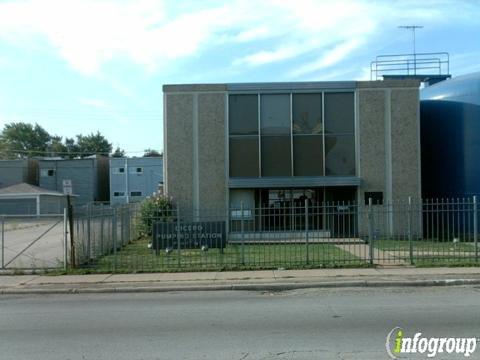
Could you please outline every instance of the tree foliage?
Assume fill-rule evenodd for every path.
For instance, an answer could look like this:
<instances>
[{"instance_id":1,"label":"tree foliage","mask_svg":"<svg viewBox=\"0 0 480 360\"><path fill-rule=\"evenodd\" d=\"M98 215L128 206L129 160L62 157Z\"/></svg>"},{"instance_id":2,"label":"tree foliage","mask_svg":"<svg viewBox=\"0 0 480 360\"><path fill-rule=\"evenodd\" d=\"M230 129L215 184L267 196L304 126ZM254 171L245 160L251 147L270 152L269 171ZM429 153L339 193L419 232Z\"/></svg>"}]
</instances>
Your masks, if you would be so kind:
<instances>
[{"instance_id":1,"label":"tree foliage","mask_svg":"<svg viewBox=\"0 0 480 360\"><path fill-rule=\"evenodd\" d=\"M13 122L5 125L3 130L0 135L0 148L5 157L14 158L21 158L29 156L34 156L43 155L48 150L47 147L52 138L50 134L38 124L33 125L31 124L19 122L17 123Z\"/></svg>"},{"instance_id":2,"label":"tree foliage","mask_svg":"<svg viewBox=\"0 0 480 360\"><path fill-rule=\"evenodd\" d=\"M0 134L0 159L10 159L23 158L35 156L42 156L49 157L54 156L66 158L71 158L84 157L96 154L108 156L112 150L112 144L99 132L86 135L77 135L76 139L49 134L44 128L37 124L34 125L20 122L14 122L6 124Z\"/></svg>"},{"instance_id":3,"label":"tree foliage","mask_svg":"<svg viewBox=\"0 0 480 360\"><path fill-rule=\"evenodd\" d=\"M112 150L112 145L98 130L97 133L92 133L86 136L81 135L77 135L77 142L78 152L80 152L82 157L90 156L96 154L108 156Z\"/></svg>"},{"instance_id":4,"label":"tree foliage","mask_svg":"<svg viewBox=\"0 0 480 360\"><path fill-rule=\"evenodd\" d=\"M140 236L148 236L152 234L152 226L154 222L168 222L173 221L175 214L173 203L168 197L159 194L155 194L142 201L140 205L139 218L137 223Z\"/></svg>"},{"instance_id":5,"label":"tree foliage","mask_svg":"<svg viewBox=\"0 0 480 360\"><path fill-rule=\"evenodd\" d=\"M118 146L117 146L115 150L112 154L111 156L114 157L120 158L125 157L125 151Z\"/></svg>"},{"instance_id":6,"label":"tree foliage","mask_svg":"<svg viewBox=\"0 0 480 360\"><path fill-rule=\"evenodd\" d=\"M144 154L143 157L162 157L163 155L163 154L156 150L148 148L149 149L144 150Z\"/></svg>"}]
</instances>

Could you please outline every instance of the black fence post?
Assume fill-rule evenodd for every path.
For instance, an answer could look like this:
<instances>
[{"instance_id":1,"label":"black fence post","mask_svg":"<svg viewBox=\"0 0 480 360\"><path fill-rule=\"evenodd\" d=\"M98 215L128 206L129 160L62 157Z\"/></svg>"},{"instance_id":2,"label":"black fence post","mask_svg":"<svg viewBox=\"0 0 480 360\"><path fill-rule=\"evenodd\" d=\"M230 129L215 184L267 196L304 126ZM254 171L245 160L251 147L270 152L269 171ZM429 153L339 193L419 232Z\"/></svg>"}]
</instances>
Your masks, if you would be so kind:
<instances>
[{"instance_id":1,"label":"black fence post","mask_svg":"<svg viewBox=\"0 0 480 360\"><path fill-rule=\"evenodd\" d=\"M242 200L241 203L241 236L242 240L241 247L242 261L242 265L245 265L245 243L244 224L244 204Z\"/></svg>"},{"instance_id":2,"label":"black fence post","mask_svg":"<svg viewBox=\"0 0 480 360\"><path fill-rule=\"evenodd\" d=\"M305 245L306 255L305 253L306 259L305 257L306 265L310 264L309 263L309 220L308 218L309 216L308 199L305 199L304 205L305 207Z\"/></svg>"},{"instance_id":3,"label":"black fence post","mask_svg":"<svg viewBox=\"0 0 480 360\"><path fill-rule=\"evenodd\" d=\"M180 208L178 205L176 209L177 224L176 228L177 228L176 234L177 240L177 253L178 251L177 258L177 265L179 269L181 266L181 233L180 228L181 224L180 217Z\"/></svg>"},{"instance_id":4,"label":"black fence post","mask_svg":"<svg viewBox=\"0 0 480 360\"><path fill-rule=\"evenodd\" d=\"M410 195L408 198L408 209L407 213L408 219L408 233L409 249L409 253L410 263L412 266L414 262L413 259L413 243L412 224L412 199Z\"/></svg>"},{"instance_id":5,"label":"black fence post","mask_svg":"<svg viewBox=\"0 0 480 360\"><path fill-rule=\"evenodd\" d=\"M373 227L374 229L373 220L373 208L372 204L373 204L372 198L368 198L368 216L367 214L368 221L368 229L369 249L369 260L371 265L375 264L374 263L374 240Z\"/></svg>"},{"instance_id":6,"label":"black fence post","mask_svg":"<svg viewBox=\"0 0 480 360\"><path fill-rule=\"evenodd\" d=\"M477 202L477 197L473 195L473 212L474 220L473 218L474 234L474 238L475 256L475 261L478 262L478 221Z\"/></svg>"}]
</instances>

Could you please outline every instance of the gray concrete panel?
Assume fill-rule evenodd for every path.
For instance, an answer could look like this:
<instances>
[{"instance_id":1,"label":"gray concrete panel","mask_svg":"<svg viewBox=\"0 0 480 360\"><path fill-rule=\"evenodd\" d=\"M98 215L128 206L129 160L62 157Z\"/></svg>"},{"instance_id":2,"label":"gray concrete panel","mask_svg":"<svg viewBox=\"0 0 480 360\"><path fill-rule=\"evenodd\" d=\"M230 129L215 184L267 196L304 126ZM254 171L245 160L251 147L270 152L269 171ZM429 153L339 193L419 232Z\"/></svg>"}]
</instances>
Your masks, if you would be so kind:
<instances>
[{"instance_id":1,"label":"gray concrete panel","mask_svg":"<svg viewBox=\"0 0 480 360\"><path fill-rule=\"evenodd\" d=\"M227 191L226 184L226 158L225 129L225 108L226 94L200 94L198 96L198 139L199 203L203 207L209 209L224 209L226 202Z\"/></svg>"},{"instance_id":2,"label":"gray concrete panel","mask_svg":"<svg viewBox=\"0 0 480 360\"><path fill-rule=\"evenodd\" d=\"M359 147L360 171L362 182L360 198L363 199L363 193L366 191L380 191L385 192L385 155L386 151L385 146L385 91L381 90L373 91L358 91L359 103L359 133L360 145Z\"/></svg>"},{"instance_id":3,"label":"gray concrete panel","mask_svg":"<svg viewBox=\"0 0 480 360\"><path fill-rule=\"evenodd\" d=\"M419 199L421 192L421 187L419 175L420 169L419 127L418 100L418 89L408 89L406 90L392 90L391 95L391 136L392 158L392 195L393 199L406 199L410 196Z\"/></svg>"},{"instance_id":4,"label":"gray concrete panel","mask_svg":"<svg viewBox=\"0 0 480 360\"><path fill-rule=\"evenodd\" d=\"M168 191L168 196L172 197L175 202L181 209L191 211L192 207L193 185L193 94L167 94L166 99L167 114L165 132L167 150L165 159L168 175L165 180Z\"/></svg>"}]
</instances>

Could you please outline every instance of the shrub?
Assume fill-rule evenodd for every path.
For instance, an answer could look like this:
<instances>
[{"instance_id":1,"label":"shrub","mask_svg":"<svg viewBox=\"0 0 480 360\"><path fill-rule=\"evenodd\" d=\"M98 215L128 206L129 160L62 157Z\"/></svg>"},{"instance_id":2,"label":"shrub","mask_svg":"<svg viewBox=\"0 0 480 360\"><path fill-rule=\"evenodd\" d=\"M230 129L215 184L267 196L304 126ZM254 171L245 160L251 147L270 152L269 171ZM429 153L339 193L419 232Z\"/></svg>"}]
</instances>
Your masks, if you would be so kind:
<instances>
[{"instance_id":1,"label":"shrub","mask_svg":"<svg viewBox=\"0 0 480 360\"><path fill-rule=\"evenodd\" d=\"M173 202L167 197L162 195L154 194L141 202L139 212L138 226L139 236L152 235L152 224L155 222L172 222L175 217L175 212Z\"/></svg>"}]
</instances>

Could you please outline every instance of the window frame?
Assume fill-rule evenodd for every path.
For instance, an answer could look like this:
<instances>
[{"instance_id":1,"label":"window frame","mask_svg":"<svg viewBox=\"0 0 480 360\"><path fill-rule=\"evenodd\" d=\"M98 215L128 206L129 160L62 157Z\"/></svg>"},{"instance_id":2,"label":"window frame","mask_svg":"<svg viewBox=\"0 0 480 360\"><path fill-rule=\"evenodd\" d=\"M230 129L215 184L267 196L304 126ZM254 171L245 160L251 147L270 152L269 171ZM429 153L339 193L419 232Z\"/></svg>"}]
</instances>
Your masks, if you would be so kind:
<instances>
[{"instance_id":1,"label":"window frame","mask_svg":"<svg viewBox=\"0 0 480 360\"><path fill-rule=\"evenodd\" d=\"M266 89L256 90L235 90L227 92L226 132L225 130L228 166L227 169L228 178L232 178L229 172L230 166L230 157L229 150L231 137L238 137L242 135L231 135L229 128L230 109L228 108L230 96L241 95L257 95L258 115L258 144L259 146L258 155L259 175L251 178L258 178L267 177L262 173L262 133L261 129L262 95L290 95L290 157L291 173L290 177L315 176L320 176L324 177L331 176L358 176L358 161L359 157L358 150L358 127L357 98L358 96L357 91L354 87L336 88L317 88L309 87L305 89L273 90ZM325 134L325 94L330 93L347 93L352 94L353 108L353 125L352 123L353 132L341 133L341 135L353 135L353 152L354 174L336 175L327 175L326 163L326 151L325 147L326 141L326 137L340 135L336 133ZM298 94L321 94L321 115L322 129L320 134L294 134L293 129L293 97ZM321 136L323 145L322 154L323 152L323 171L321 175L296 175L295 171L294 136Z\"/></svg>"},{"instance_id":2,"label":"window frame","mask_svg":"<svg viewBox=\"0 0 480 360\"><path fill-rule=\"evenodd\" d=\"M132 166L130 167L129 168L129 173L131 174L135 174L140 175L144 173L144 167L142 166Z\"/></svg>"},{"instance_id":3,"label":"window frame","mask_svg":"<svg viewBox=\"0 0 480 360\"><path fill-rule=\"evenodd\" d=\"M53 168L43 168L45 169L40 169L40 177L51 177L55 176L55 169Z\"/></svg>"}]
</instances>

